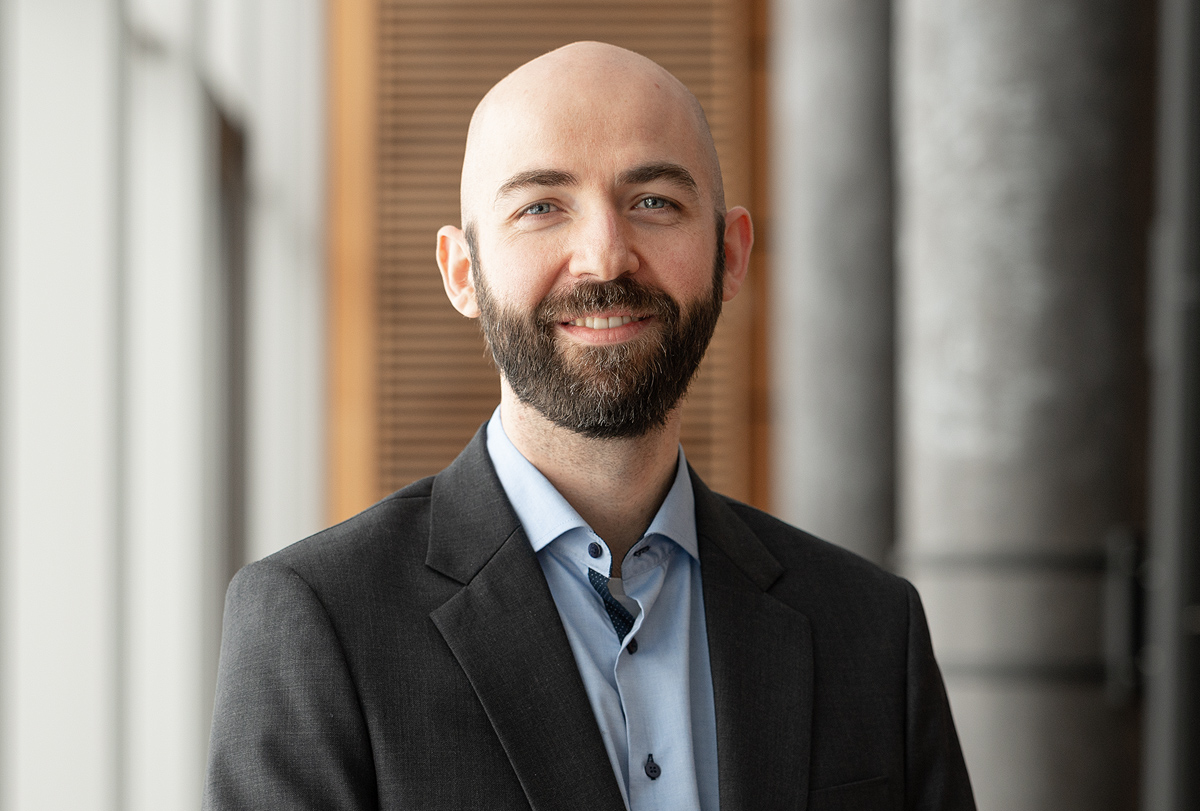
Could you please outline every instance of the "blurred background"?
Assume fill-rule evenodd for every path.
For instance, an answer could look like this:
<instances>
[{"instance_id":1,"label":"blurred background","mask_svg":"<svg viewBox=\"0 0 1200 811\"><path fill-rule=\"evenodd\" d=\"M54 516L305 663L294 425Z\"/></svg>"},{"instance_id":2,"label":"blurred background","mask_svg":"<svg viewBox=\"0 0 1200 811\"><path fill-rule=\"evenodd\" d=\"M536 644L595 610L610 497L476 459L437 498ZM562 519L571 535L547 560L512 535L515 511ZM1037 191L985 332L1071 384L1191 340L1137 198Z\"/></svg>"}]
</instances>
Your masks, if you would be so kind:
<instances>
[{"instance_id":1,"label":"blurred background","mask_svg":"<svg viewBox=\"0 0 1200 811\"><path fill-rule=\"evenodd\" d=\"M758 235L749 287L730 305L684 411L687 454L709 483L912 578L923 597L981 810L990 811L1198 811L1200 788L1200 7L1180 0L562 0L0 0L0 809L189 810L201 795L225 585L236 568L338 520L449 462L499 400L478 330L445 302L433 257L435 228L458 221L457 180L470 110L490 85L530 57L577 39L601 39L643 52L677 74L705 104L721 154L728 200L754 211Z\"/></svg>"}]
</instances>

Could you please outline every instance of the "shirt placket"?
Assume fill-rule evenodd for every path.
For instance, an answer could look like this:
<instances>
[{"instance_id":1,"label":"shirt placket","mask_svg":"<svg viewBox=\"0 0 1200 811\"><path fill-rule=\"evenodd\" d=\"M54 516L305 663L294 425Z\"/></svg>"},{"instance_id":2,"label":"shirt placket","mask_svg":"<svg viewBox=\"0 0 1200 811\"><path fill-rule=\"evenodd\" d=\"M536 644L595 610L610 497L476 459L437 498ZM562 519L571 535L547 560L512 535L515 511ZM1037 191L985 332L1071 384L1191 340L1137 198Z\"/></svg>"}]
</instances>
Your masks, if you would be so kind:
<instances>
[{"instance_id":1,"label":"shirt placket","mask_svg":"<svg viewBox=\"0 0 1200 811\"><path fill-rule=\"evenodd\" d=\"M641 548L650 556L628 563L625 568L634 570L625 580L628 595L638 602L641 610L615 664L615 678L626 720L628 793L630 808L637 811L659 807L658 798L670 793L668 787L677 777L668 773L664 766L671 754L666 747L656 695L659 685L644 672L651 659L660 653L637 643L639 635L644 635L660 618L655 606L664 581L668 553L665 546L653 549L648 545Z\"/></svg>"}]
</instances>

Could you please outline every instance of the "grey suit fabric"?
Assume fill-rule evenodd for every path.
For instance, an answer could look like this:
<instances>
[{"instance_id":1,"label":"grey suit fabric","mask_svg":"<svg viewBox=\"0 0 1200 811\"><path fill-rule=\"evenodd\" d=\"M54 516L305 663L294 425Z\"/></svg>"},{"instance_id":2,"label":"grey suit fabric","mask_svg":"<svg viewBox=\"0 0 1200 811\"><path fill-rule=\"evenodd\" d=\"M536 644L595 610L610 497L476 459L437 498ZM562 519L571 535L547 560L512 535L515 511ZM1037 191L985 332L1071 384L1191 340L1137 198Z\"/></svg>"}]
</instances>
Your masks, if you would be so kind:
<instances>
[{"instance_id":1,"label":"grey suit fabric","mask_svg":"<svg viewBox=\"0 0 1200 811\"><path fill-rule=\"evenodd\" d=\"M495 476L481 430L454 463L439 475L416 482L349 520L241 570L228 589L204 809L599 809L621 811L623 802L561 623L535 555ZM971 790L918 597L907 582L748 506L712 493L693 473L705 607L716 711L721 809L973 810Z\"/></svg>"}]
</instances>

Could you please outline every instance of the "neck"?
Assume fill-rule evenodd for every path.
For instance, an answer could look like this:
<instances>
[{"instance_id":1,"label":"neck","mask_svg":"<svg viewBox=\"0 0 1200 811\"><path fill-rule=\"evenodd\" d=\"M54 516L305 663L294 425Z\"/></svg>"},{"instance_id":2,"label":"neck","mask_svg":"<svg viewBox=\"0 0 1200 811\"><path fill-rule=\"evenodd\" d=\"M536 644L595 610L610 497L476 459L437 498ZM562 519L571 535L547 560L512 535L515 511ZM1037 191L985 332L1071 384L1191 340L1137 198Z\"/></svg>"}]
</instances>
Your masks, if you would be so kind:
<instances>
[{"instance_id":1,"label":"neck","mask_svg":"<svg viewBox=\"0 0 1200 811\"><path fill-rule=\"evenodd\" d=\"M538 412L520 402L505 381L502 385L501 416L506 434L518 450L540 471L608 546L613 556L613 576L620 577L620 563L630 548L641 538L668 493L676 475L680 421L678 408L673 410L666 425L639 437L615 439L588 438L548 421Z\"/></svg>"}]
</instances>

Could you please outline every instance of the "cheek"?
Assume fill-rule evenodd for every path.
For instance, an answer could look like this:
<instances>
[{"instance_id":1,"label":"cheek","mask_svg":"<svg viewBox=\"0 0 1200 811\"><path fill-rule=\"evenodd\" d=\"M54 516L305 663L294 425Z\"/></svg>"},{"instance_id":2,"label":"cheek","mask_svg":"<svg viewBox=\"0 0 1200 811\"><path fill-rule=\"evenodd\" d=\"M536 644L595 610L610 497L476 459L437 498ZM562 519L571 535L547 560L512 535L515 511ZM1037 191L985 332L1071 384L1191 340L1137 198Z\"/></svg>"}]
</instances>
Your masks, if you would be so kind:
<instances>
[{"instance_id":1,"label":"cheek","mask_svg":"<svg viewBox=\"0 0 1200 811\"><path fill-rule=\"evenodd\" d=\"M545 246L518 246L502 245L480 258L490 289L498 300L508 305L524 308L535 306L553 290L559 275L557 268L562 264L556 260L556 252Z\"/></svg>"},{"instance_id":2,"label":"cheek","mask_svg":"<svg viewBox=\"0 0 1200 811\"><path fill-rule=\"evenodd\" d=\"M679 300L692 300L709 294L712 289L714 254L711 246L684 245L661 249L652 259L647 257L650 269L647 280L660 287Z\"/></svg>"}]
</instances>

